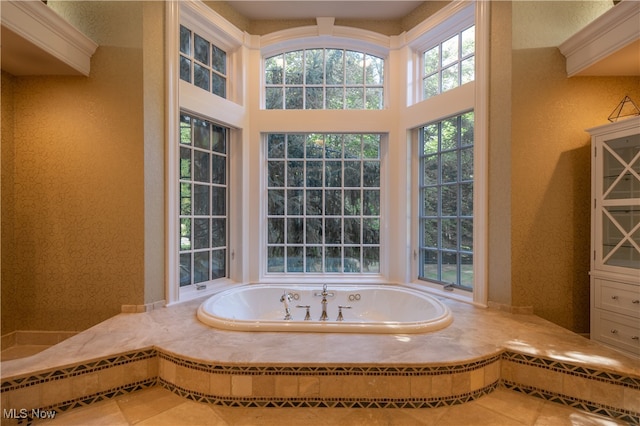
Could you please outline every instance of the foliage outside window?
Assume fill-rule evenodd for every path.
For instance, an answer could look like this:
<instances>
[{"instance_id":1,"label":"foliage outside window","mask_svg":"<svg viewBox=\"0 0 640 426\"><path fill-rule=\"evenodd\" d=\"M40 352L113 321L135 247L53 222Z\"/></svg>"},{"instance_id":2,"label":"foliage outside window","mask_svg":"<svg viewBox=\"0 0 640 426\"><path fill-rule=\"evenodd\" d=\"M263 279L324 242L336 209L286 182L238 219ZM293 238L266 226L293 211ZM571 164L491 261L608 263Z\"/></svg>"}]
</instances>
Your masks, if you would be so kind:
<instances>
[{"instance_id":1,"label":"foliage outside window","mask_svg":"<svg viewBox=\"0 0 640 426\"><path fill-rule=\"evenodd\" d=\"M227 74L227 63L226 52L211 43L201 36L181 25L180 28L180 79L221 97L226 98Z\"/></svg>"},{"instance_id":2,"label":"foliage outside window","mask_svg":"<svg viewBox=\"0 0 640 426\"><path fill-rule=\"evenodd\" d=\"M318 134L267 134L267 273L314 273L329 274L346 273L359 274L380 273L380 134Z\"/></svg>"},{"instance_id":3,"label":"foliage outside window","mask_svg":"<svg viewBox=\"0 0 640 426\"><path fill-rule=\"evenodd\" d=\"M265 109L382 109L384 105L383 93L384 59L366 53L349 50L319 48L292 51L265 58Z\"/></svg>"},{"instance_id":4,"label":"foliage outside window","mask_svg":"<svg viewBox=\"0 0 640 426\"><path fill-rule=\"evenodd\" d=\"M475 26L471 26L433 47L423 53L423 99L427 99L472 81L475 79Z\"/></svg>"},{"instance_id":5,"label":"foliage outside window","mask_svg":"<svg viewBox=\"0 0 640 426\"><path fill-rule=\"evenodd\" d=\"M420 128L420 183L419 194L420 216L419 220L420 236L420 266L418 274L420 279L453 285L462 289L473 290L473 239L474 131L474 112L467 112Z\"/></svg>"},{"instance_id":6,"label":"foliage outside window","mask_svg":"<svg viewBox=\"0 0 640 426\"><path fill-rule=\"evenodd\" d=\"M179 217L180 247L180 287L227 277L227 248L228 208L227 204L228 190L227 176L228 154L228 129L198 118L183 114L180 117L179 191L180 195Z\"/></svg>"}]
</instances>

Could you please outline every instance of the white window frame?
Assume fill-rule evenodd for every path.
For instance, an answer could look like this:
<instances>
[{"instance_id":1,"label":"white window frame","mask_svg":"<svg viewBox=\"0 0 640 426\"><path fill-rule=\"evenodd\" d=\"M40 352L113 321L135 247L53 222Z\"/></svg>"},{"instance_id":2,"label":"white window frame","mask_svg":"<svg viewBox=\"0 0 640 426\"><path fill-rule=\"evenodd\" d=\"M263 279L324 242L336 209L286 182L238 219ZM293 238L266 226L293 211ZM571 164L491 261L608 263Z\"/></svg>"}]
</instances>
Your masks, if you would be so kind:
<instances>
[{"instance_id":1,"label":"white window frame","mask_svg":"<svg viewBox=\"0 0 640 426\"><path fill-rule=\"evenodd\" d=\"M252 36L241 31L198 0L170 0L166 3L167 111L167 215L167 249L166 298L170 304L214 292L214 288L192 295L180 294L178 259L178 137L179 112L192 113L230 128L230 217L237 219L230 226L230 282L275 282L264 275L266 255L261 255L265 243L260 231L266 227L261 162L265 157L263 135L269 133L317 132L322 133L379 133L384 135L381 148L381 220L383 224L380 239L381 274L377 281L368 277L360 281L351 276L338 279L334 282L403 282L425 287L425 281L416 282L417 268L412 254L417 242L411 239L417 229L417 217L412 210L417 197L411 172L415 169L411 132L425 124L472 108L475 114L474 184L481 187L474 194L474 262L476 282L472 301L467 294L462 299L486 306L487 165L489 29L489 2L456 0L408 32L398 36L388 37L370 31L333 25L332 18L318 18L318 25L281 31L263 36ZM313 128L308 127L305 111L262 110L264 70L260 69L261 58L285 51L319 46L342 48L370 53L385 59L384 110L314 110ZM475 15L476 37L476 80L429 100L421 100L420 59L421 50L448 19L459 19L458 11ZM227 52L229 84L227 90L228 100L218 97L179 79L179 25L184 15L215 34L211 38L207 32L201 33ZM396 219L411 218L408 225L388 224L389 217ZM282 112L298 114L299 120L284 116ZM456 294L445 292L446 296L456 298ZM242 259L234 261L234 254ZM192 25L191 30L202 30ZM392 209L390 199L396 204Z\"/></svg>"},{"instance_id":2,"label":"white window frame","mask_svg":"<svg viewBox=\"0 0 640 426\"><path fill-rule=\"evenodd\" d=\"M234 253L242 232L230 221L237 216L239 200L232 188L240 186L238 175L234 170L242 162L233 146L241 142L242 127L245 120L244 93L244 75L242 70L244 33L239 30L204 4L196 0L167 1L166 12L166 35L165 52L167 59L167 107L166 112L167 134L166 143L167 161L166 168L167 190L166 194L167 252L165 294L169 305L213 293L221 287L233 281L235 268L233 264ZM179 155L179 121L181 112L200 117L229 129L228 144L228 192L228 277L207 282L205 290L197 290L195 285L180 287L179 282ZM225 51L227 55L227 98L223 98L179 79L179 60L180 24L185 26Z\"/></svg>"},{"instance_id":3,"label":"white window frame","mask_svg":"<svg viewBox=\"0 0 640 426\"><path fill-rule=\"evenodd\" d=\"M412 30L408 36L410 50L407 73L410 88L407 93L407 106L413 118L410 134L411 144L411 167L413 174L411 188L412 221L411 226L412 232L411 281L417 285L424 286L449 297L483 306L487 304L487 295L488 187L488 109L490 3L483 1L465 2L457 1L438 12ZM460 289L445 291L442 283L432 283L418 279L419 255L418 191L418 152L419 142L418 129L423 126L470 110L474 111L474 226L473 234L474 246L474 287L472 292ZM475 25L475 80L430 98L422 100L422 58L423 52L437 43L445 40L471 25Z\"/></svg>"}]
</instances>

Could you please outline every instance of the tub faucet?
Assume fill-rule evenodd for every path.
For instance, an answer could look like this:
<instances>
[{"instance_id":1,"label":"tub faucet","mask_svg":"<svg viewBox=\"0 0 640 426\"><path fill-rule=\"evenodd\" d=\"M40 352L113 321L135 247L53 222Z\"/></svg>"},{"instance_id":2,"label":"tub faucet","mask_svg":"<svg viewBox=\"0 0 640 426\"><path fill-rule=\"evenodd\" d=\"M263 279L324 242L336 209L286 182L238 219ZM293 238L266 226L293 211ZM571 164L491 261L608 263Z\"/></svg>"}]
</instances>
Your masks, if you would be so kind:
<instances>
[{"instance_id":1,"label":"tub faucet","mask_svg":"<svg viewBox=\"0 0 640 426\"><path fill-rule=\"evenodd\" d=\"M285 289L283 294L280 299L280 300L284 305L285 311L285 315L284 320L291 320L292 318L290 313L290 309L289 305L290 301L291 303L292 297L291 293L287 293Z\"/></svg>"},{"instance_id":2,"label":"tub faucet","mask_svg":"<svg viewBox=\"0 0 640 426\"><path fill-rule=\"evenodd\" d=\"M320 321L324 321L328 320L328 316L326 311L327 301L327 296L331 297L335 296L333 292L327 292L327 284L323 284L323 291L320 293L316 293L313 295L318 296L322 296L321 305L322 303L322 313L320 319Z\"/></svg>"}]
</instances>

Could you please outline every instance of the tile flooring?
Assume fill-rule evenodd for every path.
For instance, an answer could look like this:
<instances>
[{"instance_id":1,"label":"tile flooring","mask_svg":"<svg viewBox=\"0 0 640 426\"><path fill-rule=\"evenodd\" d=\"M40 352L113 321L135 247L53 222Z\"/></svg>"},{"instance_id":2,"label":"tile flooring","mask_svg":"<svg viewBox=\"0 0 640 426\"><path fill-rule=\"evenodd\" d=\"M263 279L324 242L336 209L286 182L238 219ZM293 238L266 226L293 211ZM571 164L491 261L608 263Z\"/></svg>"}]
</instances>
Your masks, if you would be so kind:
<instances>
[{"instance_id":1,"label":"tile flooring","mask_svg":"<svg viewBox=\"0 0 640 426\"><path fill-rule=\"evenodd\" d=\"M329 425L393 425L408 426L412 425L457 426L471 425L476 426L489 425L510 426L574 426L619 425L623 423L504 389L500 389L475 401L449 407L417 409L305 408L254 408L220 407L186 400L159 386L59 414L54 419L37 421L35 425L89 426L94 425L180 426L211 425L294 425L298 426Z\"/></svg>"}]
</instances>

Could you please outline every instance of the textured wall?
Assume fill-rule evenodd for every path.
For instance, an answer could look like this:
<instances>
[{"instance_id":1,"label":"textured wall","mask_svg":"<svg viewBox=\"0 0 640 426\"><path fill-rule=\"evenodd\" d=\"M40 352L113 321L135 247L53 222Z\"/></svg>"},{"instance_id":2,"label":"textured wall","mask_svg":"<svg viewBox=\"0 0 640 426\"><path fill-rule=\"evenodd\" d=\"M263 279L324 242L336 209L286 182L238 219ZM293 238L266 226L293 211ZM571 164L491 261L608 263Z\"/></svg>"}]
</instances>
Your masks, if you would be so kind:
<instances>
[{"instance_id":1,"label":"textured wall","mask_svg":"<svg viewBox=\"0 0 640 426\"><path fill-rule=\"evenodd\" d=\"M489 191L488 222L489 231L488 240L488 300L501 305L510 306L511 302L511 169L510 155L511 149L511 107L512 43L511 2L491 2L491 32L490 36L491 50L490 63L489 118L490 122L489 131Z\"/></svg>"},{"instance_id":2,"label":"textured wall","mask_svg":"<svg viewBox=\"0 0 640 426\"><path fill-rule=\"evenodd\" d=\"M13 225L15 237L14 272L9 284L20 302L19 318L15 320L15 328L22 330L82 330L120 312L122 304L144 304L144 181L142 35L141 4L132 2L88 2L77 4L76 18L84 24L83 31L100 44L91 61L90 77L15 77L14 94L15 127L14 136L15 169L13 174L15 193ZM3 166L3 181L7 172Z\"/></svg>"},{"instance_id":3,"label":"textured wall","mask_svg":"<svg viewBox=\"0 0 640 426\"><path fill-rule=\"evenodd\" d=\"M625 95L640 99L639 77L566 77L565 59L555 46L611 5L603 2L513 2L513 73L511 169L512 175L511 199L512 207L512 305L517 306L533 306L535 314L576 332L587 332L589 327L590 169L590 138L584 129L608 123L607 117Z\"/></svg>"},{"instance_id":4,"label":"textured wall","mask_svg":"<svg viewBox=\"0 0 640 426\"><path fill-rule=\"evenodd\" d=\"M0 270L1 305L1 334L3 335L14 330L16 320L20 314L17 293L17 286L13 284L16 244L14 231L15 211L14 180L13 172L15 161L14 146L14 120L15 116L14 105L15 77L2 71L0 88L1 92L1 124L0 133L1 137L0 168L2 172L0 179L1 186L0 191L1 195L0 210L1 216L0 229L1 233L0 238L1 245L0 250L1 257Z\"/></svg>"},{"instance_id":5,"label":"textured wall","mask_svg":"<svg viewBox=\"0 0 640 426\"><path fill-rule=\"evenodd\" d=\"M164 49L165 26L164 21L165 11L164 2L147 1L143 3L143 53L144 139L144 271L144 304L165 300L165 197L165 89L165 69L166 61Z\"/></svg>"}]
</instances>

